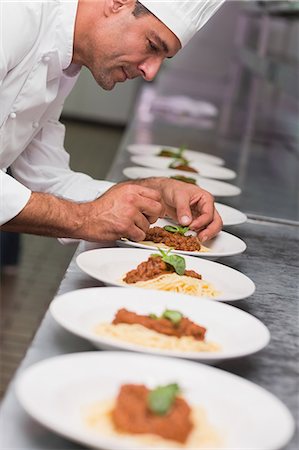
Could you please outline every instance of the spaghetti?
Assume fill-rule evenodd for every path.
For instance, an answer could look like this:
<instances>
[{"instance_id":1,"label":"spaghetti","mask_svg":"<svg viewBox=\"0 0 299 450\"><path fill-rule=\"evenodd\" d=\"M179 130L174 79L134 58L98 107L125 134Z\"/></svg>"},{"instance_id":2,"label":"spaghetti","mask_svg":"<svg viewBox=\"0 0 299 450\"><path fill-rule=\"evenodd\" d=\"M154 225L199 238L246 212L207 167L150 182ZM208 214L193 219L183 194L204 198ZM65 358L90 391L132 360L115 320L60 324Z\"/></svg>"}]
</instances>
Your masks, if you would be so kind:
<instances>
[{"instance_id":1,"label":"spaghetti","mask_svg":"<svg viewBox=\"0 0 299 450\"><path fill-rule=\"evenodd\" d=\"M187 352L216 352L220 350L220 346L218 344L206 341L195 340L192 336L181 336L183 337L170 336L151 330L139 324L129 324L121 323L117 324L101 323L95 327L94 331L98 335L123 341L149 348Z\"/></svg>"},{"instance_id":2,"label":"spaghetti","mask_svg":"<svg viewBox=\"0 0 299 450\"><path fill-rule=\"evenodd\" d=\"M184 275L179 275L176 273L172 273L170 274L164 274L152 279L144 281L137 281L133 286L148 289L153 289L180 293L200 297L204 297L215 298L220 294L215 289L213 285L203 280ZM126 285L132 286L132 283L127 283L122 280L122 283Z\"/></svg>"}]
</instances>

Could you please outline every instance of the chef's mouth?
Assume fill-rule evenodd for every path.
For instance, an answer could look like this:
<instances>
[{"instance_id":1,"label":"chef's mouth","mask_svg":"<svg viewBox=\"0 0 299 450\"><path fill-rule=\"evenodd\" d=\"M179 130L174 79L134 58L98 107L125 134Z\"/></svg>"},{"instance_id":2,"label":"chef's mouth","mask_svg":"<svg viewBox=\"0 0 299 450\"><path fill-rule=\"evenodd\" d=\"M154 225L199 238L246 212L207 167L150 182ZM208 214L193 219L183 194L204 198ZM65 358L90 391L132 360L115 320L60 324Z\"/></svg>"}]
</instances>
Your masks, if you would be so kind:
<instances>
[{"instance_id":1,"label":"chef's mouth","mask_svg":"<svg viewBox=\"0 0 299 450\"><path fill-rule=\"evenodd\" d=\"M122 66L122 70L123 72L125 77L123 81L127 80L129 78L124 68Z\"/></svg>"},{"instance_id":2,"label":"chef's mouth","mask_svg":"<svg viewBox=\"0 0 299 450\"><path fill-rule=\"evenodd\" d=\"M140 75L138 74L133 74L135 75L129 74L122 66L122 69L125 75L126 75L126 79L131 80L138 77Z\"/></svg>"}]
</instances>

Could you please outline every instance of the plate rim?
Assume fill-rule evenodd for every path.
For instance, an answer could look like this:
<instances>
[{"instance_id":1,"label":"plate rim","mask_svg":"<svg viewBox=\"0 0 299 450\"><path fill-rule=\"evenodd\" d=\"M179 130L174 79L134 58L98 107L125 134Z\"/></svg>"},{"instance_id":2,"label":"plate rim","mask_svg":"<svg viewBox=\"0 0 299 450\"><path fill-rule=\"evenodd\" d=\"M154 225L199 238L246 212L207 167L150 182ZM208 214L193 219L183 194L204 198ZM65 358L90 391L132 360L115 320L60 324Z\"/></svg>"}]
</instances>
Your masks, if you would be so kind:
<instances>
[{"instance_id":1,"label":"plate rim","mask_svg":"<svg viewBox=\"0 0 299 450\"><path fill-rule=\"evenodd\" d=\"M217 238L218 235L222 236L226 236L228 235L233 238L240 247L238 251L228 251L224 253L215 252L211 251L207 252L195 252L180 250L173 249L172 252L178 254L200 258L208 259L211 258L217 258L233 256L238 255L244 253L247 248L246 242L241 238L233 234L233 233L222 230L212 239ZM156 250L157 247L144 244L137 242L132 241L126 238L123 238L116 240L116 244L120 247L125 246L126 242L128 247L137 248ZM156 224L151 224L154 226Z\"/></svg>"},{"instance_id":2,"label":"plate rim","mask_svg":"<svg viewBox=\"0 0 299 450\"><path fill-rule=\"evenodd\" d=\"M244 296L242 298L224 299L219 298L215 299L210 299L211 301L222 302L222 301L226 302L237 301L250 297L256 291L256 286L253 280L242 272L238 270L224 264L206 259L200 259L201 263L209 265L210 264L214 265L214 264L222 266L231 271L235 272L245 278L248 283L251 287L250 291ZM87 253L103 251L111 250L111 248L98 248L81 252L76 258L76 263L81 270L93 278L98 280L111 286L111 282L106 282L91 274L82 267L80 260L84 257L80 255L86 255ZM113 247L113 251L133 251L127 248ZM124 284L121 284L114 281L113 286L117 286L127 288L131 287ZM148 255L150 254L150 250L138 248L137 252L144 252ZM188 259L190 258L194 261L198 261L198 259L190 256L184 256ZM206 298L205 296L201 298Z\"/></svg>"},{"instance_id":3,"label":"plate rim","mask_svg":"<svg viewBox=\"0 0 299 450\"><path fill-rule=\"evenodd\" d=\"M267 326L259 319L248 312L224 303L211 302L203 298L199 305L205 305L209 308L219 308L223 310L230 311L253 321L260 329L264 333L263 342L258 345L253 349L246 353L242 352L229 352L224 356L219 352L207 353L209 352L183 352L177 351L173 352L160 349L153 349L128 343L122 342L117 343L115 339L103 337L99 338L86 330L81 330L77 327L70 324L59 315L59 303L62 302L75 294L98 292L99 289L106 289L117 292L117 287L93 287L89 288L76 289L63 294L57 295L50 304L50 312L55 321L62 327L73 334L87 340L92 343L98 341L104 341L104 344L110 345L115 349L119 349L136 352L153 354L200 361L223 361L230 360L247 356L254 354L260 351L268 345L271 339L271 334ZM163 291L159 291L161 297L170 293ZM190 300L183 294L179 294L185 297L188 302ZM134 288L129 288L132 292L136 292ZM196 301L194 298L190 301ZM148 293L145 289L144 291ZM124 302L124 307L126 306Z\"/></svg>"},{"instance_id":4,"label":"plate rim","mask_svg":"<svg viewBox=\"0 0 299 450\"><path fill-rule=\"evenodd\" d=\"M222 166L196 161L192 161L197 165L207 166L206 170L214 170L226 173L228 175L222 175L218 176L214 175L207 175L203 173L198 173L201 177L206 178L214 179L222 181L229 181L234 179L237 177L237 173L233 170L223 165ZM160 159L158 156L148 155L140 155L132 154L130 157L130 161L134 164L138 166L160 170L167 170L173 168L167 167L158 167L151 166L141 161L152 158L158 163ZM171 162L172 158L163 157L163 159L168 160ZM192 172L185 172L186 176L188 175L192 176ZM172 169L175 170L177 169Z\"/></svg>"},{"instance_id":5,"label":"plate rim","mask_svg":"<svg viewBox=\"0 0 299 450\"><path fill-rule=\"evenodd\" d=\"M238 186L228 182L225 180L221 180L212 178L202 177L199 175L197 175L197 183L204 182L211 182L227 186L234 192L227 194L228 193L222 194L224 193L212 194L216 197L234 197L239 195L242 193L242 189ZM132 169L135 171L139 169L151 171L158 171L156 172L162 171L163 173L163 169L156 169L147 167L137 166L125 166L122 171L123 175L129 179L136 179L139 177L133 178L130 176L126 175L127 170L131 171ZM181 171L177 171L173 169L166 169L169 170L173 170L181 175L185 175L186 177L186 172ZM158 176L157 174L153 175L147 175L140 178L148 178L152 176ZM206 187L202 189L208 190ZM165 174L160 176L166 176Z\"/></svg>"},{"instance_id":6,"label":"plate rim","mask_svg":"<svg viewBox=\"0 0 299 450\"><path fill-rule=\"evenodd\" d=\"M198 362L187 360L179 360L160 356L120 351L90 351L88 352L78 352L55 356L35 363L25 369L18 377L16 381L15 389L18 401L27 414L47 429L74 442L78 442L85 445L92 446L95 440L91 438L85 438L84 442L81 436L73 430L63 429L63 426L53 419L45 418L45 414L40 414L32 404L30 396L27 395L26 388L30 379L31 374L43 367L60 361L78 359L78 360L88 358L105 358L116 358L124 357L129 359L138 358L141 360L141 366L143 358L150 359L154 359L160 362L163 360L172 364L175 360L179 365L184 365L191 370L201 370L206 373L208 378L211 371L218 377L224 377L224 379L237 383L242 387L253 389L260 394L260 393L276 404L285 418L285 426L284 435L280 437L280 441L275 445L266 449L269 450L278 450L288 443L294 435L295 427L295 421L291 412L284 402L268 390L256 383L230 372ZM103 449L105 445L109 444L109 450L119 450L124 449L129 450L129 447L116 443L115 440L109 442L109 438L102 437L98 434L97 441L97 445Z\"/></svg>"},{"instance_id":7,"label":"plate rim","mask_svg":"<svg viewBox=\"0 0 299 450\"><path fill-rule=\"evenodd\" d=\"M141 153L133 153L130 149L131 147L136 146L145 146L156 147L161 148L166 147L170 149L174 149L176 150L180 148L172 145L162 144L156 144L136 143L131 143L126 145L126 150L131 154L143 154ZM220 166L225 165L225 160L221 157L214 155L210 155L212 154L200 151L197 151L188 147L187 149L186 147L186 151L191 152L195 154L201 155L208 156L208 158L216 161L220 161L217 163L213 163Z\"/></svg>"}]
</instances>

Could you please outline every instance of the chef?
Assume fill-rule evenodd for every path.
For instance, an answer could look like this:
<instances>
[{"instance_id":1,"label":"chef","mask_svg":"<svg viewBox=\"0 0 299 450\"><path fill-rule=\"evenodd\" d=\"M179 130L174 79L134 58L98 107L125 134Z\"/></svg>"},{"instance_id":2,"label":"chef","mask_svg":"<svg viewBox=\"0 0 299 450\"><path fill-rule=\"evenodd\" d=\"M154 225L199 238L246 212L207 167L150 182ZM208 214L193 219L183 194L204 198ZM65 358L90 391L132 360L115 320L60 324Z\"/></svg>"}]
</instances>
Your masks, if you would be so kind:
<instances>
[{"instance_id":1,"label":"chef","mask_svg":"<svg viewBox=\"0 0 299 450\"><path fill-rule=\"evenodd\" d=\"M166 214L197 231L202 242L212 237L221 229L221 220L215 208L212 196L201 188L178 181L165 178L154 178L114 184L106 181L95 180L84 174L73 172L69 166L69 156L64 149L64 128L59 119L65 99L74 86L82 66L86 66L92 73L98 85L107 90L112 90L116 83L141 76L149 82L154 78L164 59L173 57L204 24L223 1L171 0L140 0L75 0L67 2L60 0L49 0L45 2L20 2L0 0L0 127L0 221L2 230L37 234L47 236L77 238L91 241L114 240L124 236L133 240L143 240L150 224ZM9 166L13 177L5 173Z\"/></svg>"}]
</instances>

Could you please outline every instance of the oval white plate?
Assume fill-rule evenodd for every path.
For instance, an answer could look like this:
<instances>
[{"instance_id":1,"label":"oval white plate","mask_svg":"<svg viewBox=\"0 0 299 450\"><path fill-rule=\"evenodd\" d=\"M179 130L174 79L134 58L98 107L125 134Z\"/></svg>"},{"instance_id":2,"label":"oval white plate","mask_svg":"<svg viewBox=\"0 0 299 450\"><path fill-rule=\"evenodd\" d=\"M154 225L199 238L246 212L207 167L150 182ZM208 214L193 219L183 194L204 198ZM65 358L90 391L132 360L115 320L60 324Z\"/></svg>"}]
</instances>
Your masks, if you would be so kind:
<instances>
[{"instance_id":1,"label":"oval white plate","mask_svg":"<svg viewBox=\"0 0 299 450\"><path fill-rule=\"evenodd\" d=\"M17 380L16 389L18 399L26 411L37 421L51 430L65 437L90 447L108 450L130 450L137 449L144 450L149 447L124 435L117 437L108 437L102 432L89 428L84 422L83 411L92 404L116 397L121 385L125 383L144 384L150 388L175 382L179 384L187 400L190 404L204 408L211 424L225 440L225 445L217 448L245 450L275 450L284 446L290 439L294 431L294 420L285 405L272 394L255 384L230 373L199 363L171 358L126 352L100 352L96 351L65 355L45 360L27 368Z\"/></svg>"},{"instance_id":2,"label":"oval white plate","mask_svg":"<svg viewBox=\"0 0 299 450\"><path fill-rule=\"evenodd\" d=\"M195 298L187 299L184 295L178 296L168 292L157 291L153 302L153 292L144 289L141 296L137 289L130 288L121 290L117 288L90 288L78 290L56 297L49 307L54 318L62 327L75 334L86 339L101 349L119 349L159 354L202 361L211 362L248 355L260 350L268 344L270 337L269 331L258 319L243 311L229 305L203 300L199 302ZM159 316L163 313L165 309L178 310L186 317L207 329L206 340L221 345L221 350L214 352L184 352L176 350L161 350L134 344L115 338L104 337L96 334L93 329L100 323L111 323L117 312L122 307L138 314L146 315L153 313Z\"/></svg>"},{"instance_id":3,"label":"oval white plate","mask_svg":"<svg viewBox=\"0 0 299 450\"><path fill-rule=\"evenodd\" d=\"M241 189L234 185L221 181L202 177L198 175L191 173L184 172L171 169L160 170L151 168L139 167L128 167L123 170L123 174L130 179L134 179L152 177L170 177L176 175L181 175L193 178L197 180L197 185L206 190L215 196L235 196L241 194Z\"/></svg>"},{"instance_id":4,"label":"oval white plate","mask_svg":"<svg viewBox=\"0 0 299 450\"><path fill-rule=\"evenodd\" d=\"M127 150L132 154L148 156L157 156L162 149L166 149L174 151L178 151L178 148L176 147L165 145L138 144L132 144L127 146ZM200 152L193 150L186 149L184 152L184 156L188 159L193 161L204 162L209 164L220 165L218 166L224 165L225 161L221 158L206 153Z\"/></svg>"},{"instance_id":5,"label":"oval white plate","mask_svg":"<svg viewBox=\"0 0 299 450\"><path fill-rule=\"evenodd\" d=\"M146 261L153 252L149 250L138 249L112 248L103 248L84 252L78 255L76 261L81 270L108 285L128 287L134 287L122 284L121 281L125 274L129 271L136 268L141 262ZM186 266L187 270L194 270L202 275L202 278L206 281L212 283L215 289L221 293L214 301L233 301L242 299L251 296L255 289L255 286L252 280L240 272L227 266L200 258L196 258L189 256L185 256Z\"/></svg>"},{"instance_id":6,"label":"oval white plate","mask_svg":"<svg viewBox=\"0 0 299 450\"><path fill-rule=\"evenodd\" d=\"M227 205L222 204L217 202L215 202L215 206L221 217L223 222L223 226L228 226L240 224L245 223L247 220L247 216L242 212L238 210Z\"/></svg>"},{"instance_id":7,"label":"oval white plate","mask_svg":"<svg viewBox=\"0 0 299 450\"><path fill-rule=\"evenodd\" d=\"M180 254L194 256L211 259L239 254L245 251L246 245L244 241L237 237L227 232L222 231L217 234L217 236L210 240L202 244L210 250L207 252L186 251L180 250L173 250L173 252ZM146 245L141 242L137 242L131 241L127 239L117 240L117 245L121 247L131 247L156 250L157 246L155 244L151 245ZM169 220L163 219L159 219L150 227L158 226L162 228L167 225L172 225L175 223Z\"/></svg>"},{"instance_id":8,"label":"oval white plate","mask_svg":"<svg viewBox=\"0 0 299 450\"><path fill-rule=\"evenodd\" d=\"M196 161L190 162L190 166L197 170L199 175L203 177L210 178L214 178L222 180L230 180L236 177L236 173L232 170L225 167L208 164ZM154 156L147 156L135 155L131 157L131 161L136 165L148 167L161 170L169 169L169 165L173 160L173 158L162 157ZM179 170L179 172L192 177L193 172L190 172ZM170 170L176 170L175 168Z\"/></svg>"}]
</instances>

